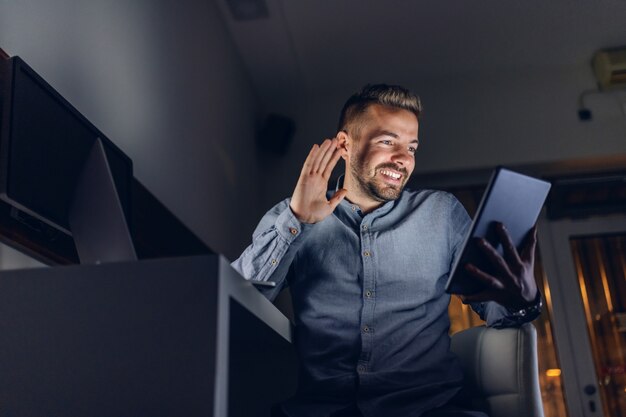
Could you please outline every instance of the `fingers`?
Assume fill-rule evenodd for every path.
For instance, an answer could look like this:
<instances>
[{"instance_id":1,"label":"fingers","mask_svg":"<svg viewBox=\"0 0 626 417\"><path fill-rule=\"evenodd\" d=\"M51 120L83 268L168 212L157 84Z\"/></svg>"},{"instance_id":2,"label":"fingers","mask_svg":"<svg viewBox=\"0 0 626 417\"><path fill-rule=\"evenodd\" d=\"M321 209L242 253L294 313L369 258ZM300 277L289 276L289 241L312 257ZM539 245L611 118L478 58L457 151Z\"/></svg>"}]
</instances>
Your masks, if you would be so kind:
<instances>
[{"instance_id":1,"label":"fingers","mask_svg":"<svg viewBox=\"0 0 626 417\"><path fill-rule=\"evenodd\" d=\"M465 270L488 287L493 289L500 290L504 289L504 286L501 281L494 277L477 268L477 267L472 264L465 265Z\"/></svg>"},{"instance_id":2,"label":"fingers","mask_svg":"<svg viewBox=\"0 0 626 417\"><path fill-rule=\"evenodd\" d=\"M492 301L497 298L498 294L493 291L488 290L486 291L482 291L474 294L462 295L459 296L464 304L476 302L481 302Z\"/></svg>"},{"instance_id":3,"label":"fingers","mask_svg":"<svg viewBox=\"0 0 626 417\"><path fill-rule=\"evenodd\" d=\"M329 141L329 146L326 150L321 160L320 164L317 168L317 172L324 174L327 168L329 163L337 151L337 140L334 138Z\"/></svg>"},{"instance_id":4,"label":"fingers","mask_svg":"<svg viewBox=\"0 0 626 417\"><path fill-rule=\"evenodd\" d=\"M314 158L313 162L311 166L311 173L313 173L318 172L319 168L319 167L324 156L326 151L330 145L330 141L327 139L322 142L322 143L323 144L319 145L319 148Z\"/></svg>"},{"instance_id":5,"label":"fingers","mask_svg":"<svg viewBox=\"0 0 626 417\"><path fill-rule=\"evenodd\" d=\"M494 269L487 273L472 264L465 265L465 271L485 285L486 289L479 293L462 297L464 302L496 301L505 306L511 308L527 304L535 298L537 291L533 271L534 254L537 242L536 233L536 227L530 230L527 236L522 250L519 254L508 233L502 224L497 224L496 230L503 247L504 257L500 255L492 245L486 239L478 239L476 242L481 250L489 260Z\"/></svg>"},{"instance_id":6,"label":"fingers","mask_svg":"<svg viewBox=\"0 0 626 417\"><path fill-rule=\"evenodd\" d=\"M337 141L334 137L333 139L326 139L321 145L315 144L312 147L304 163L301 171L301 175L313 174L321 171L325 174L329 165L335 158L335 153L337 150ZM331 167L328 177L333 169ZM337 160L341 156L337 156Z\"/></svg>"},{"instance_id":7,"label":"fingers","mask_svg":"<svg viewBox=\"0 0 626 417\"><path fill-rule=\"evenodd\" d=\"M511 276L511 271L508 265L504 259L490 243L486 240L482 238L478 238L476 242L478 246L487 257L490 261L494 268L498 269L502 275Z\"/></svg>"},{"instance_id":8,"label":"fingers","mask_svg":"<svg viewBox=\"0 0 626 417\"><path fill-rule=\"evenodd\" d=\"M331 198L329 201L329 204L332 210L333 211L334 211L338 204L344 199L347 194L347 190L345 189L339 189Z\"/></svg>"},{"instance_id":9,"label":"fingers","mask_svg":"<svg viewBox=\"0 0 626 417\"><path fill-rule=\"evenodd\" d=\"M517 264L521 264L521 260L516 248L505 226L501 223L496 223L496 230L500 240L503 246L503 252L505 257L509 262L513 262Z\"/></svg>"},{"instance_id":10,"label":"fingers","mask_svg":"<svg viewBox=\"0 0 626 417\"><path fill-rule=\"evenodd\" d=\"M326 167L322 175L323 175L324 178L329 178L331 174L337 163L341 157L341 151L339 148L335 148L331 158L327 163Z\"/></svg>"},{"instance_id":11,"label":"fingers","mask_svg":"<svg viewBox=\"0 0 626 417\"><path fill-rule=\"evenodd\" d=\"M486 288L474 294L462 295L460 296L463 303L493 301L499 301L505 288L502 282L501 282L496 278L479 269L472 264L467 264L465 267L466 271L475 278L485 284Z\"/></svg>"},{"instance_id":12,"label":"fingers","mask_svg":"<svg viewBox=\"0 0 626 417\"><path fill-rule=\"evenodd\" d=\"M535 225L529 232L526 238L526 241L521 253L521 259L526 262L530 263L534 263L534 258L537 242L537 225Z\"/></svg>"},{"instance_id":13,"label":"fingers","mask_svg":"<svg viewBox=\"0 0 626 417\"><path fill-rule=\"evenodd\" d=\"M314 144L311 149L303 165L303 167L301 171L301 175L303 175L307 174L311 171L315 157L316 157L319 147L319 145L315 144Z\"/></svg>"},{"instance_id":14,"label":"fingers","mask_svg":"<svg viewBox=\"0 0 626 417\"><path fill-rule=\"evenodd\" d=\"M332 155L332 153L336 147L336 140L326 139L322 143L319 147L319 149L313 161L311 168L311 173L316 173L324 170L326 164Z\"/></svg>"}]
</instances>

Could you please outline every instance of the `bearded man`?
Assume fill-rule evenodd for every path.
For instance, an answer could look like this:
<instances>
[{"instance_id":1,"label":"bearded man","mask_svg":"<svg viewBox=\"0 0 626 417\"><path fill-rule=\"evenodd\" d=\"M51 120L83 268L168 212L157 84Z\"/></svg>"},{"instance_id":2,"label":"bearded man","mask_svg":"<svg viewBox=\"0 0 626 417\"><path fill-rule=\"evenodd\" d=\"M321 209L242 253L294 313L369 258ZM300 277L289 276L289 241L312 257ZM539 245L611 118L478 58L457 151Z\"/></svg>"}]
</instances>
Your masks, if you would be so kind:
<instances>
[{"instance_id":1,"label":"bearded man","mask_svg":"<svg viewBox=\"0 0 626 417\"><path fill-rule=\"evenodd\" d=\"M275 206L264 216L253 234L253 242L232 265L248 280L276 281L277 287L265 293L272 300L287 284L291 291L294 313L294 341L300 362L298 393L276 410L275 415L297 417L486 416L479 412L464 409L456 399L463 381L458 359L450 351L448 307L450 296L443 289L470 225L470 219L462 205L449 193L431 190L410 191L404 188L415 166L421 105L418 97L400 86L368 85L348 99L341 112L337 136L313 146L304 164L293 195ZM518 313L525 308L535 311L540 299L533 273L536 238L534 229L518 255L503 225L498 225L498 233L508 252L504 258L484 240L479 243L497 267L497 276L489 275L471 265L465 266L476 278L484 282L486 290L466 299L491 327L515 326L535 317ZM346 169L334 191L327 191L332 171L340 158L345 160Z\"/></svg>"}]
</instances>

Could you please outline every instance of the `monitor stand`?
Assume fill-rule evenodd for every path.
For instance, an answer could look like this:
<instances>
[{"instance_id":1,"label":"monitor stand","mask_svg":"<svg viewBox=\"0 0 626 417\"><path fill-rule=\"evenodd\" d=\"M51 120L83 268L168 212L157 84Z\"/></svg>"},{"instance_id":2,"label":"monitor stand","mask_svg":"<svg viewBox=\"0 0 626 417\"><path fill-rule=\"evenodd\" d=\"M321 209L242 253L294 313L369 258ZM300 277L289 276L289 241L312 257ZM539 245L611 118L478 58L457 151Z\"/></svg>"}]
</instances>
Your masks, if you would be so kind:
<instances>
[{"instance_id":1,"label":"monitor stand","mask_svg":"<svg viewBox=\"0 0 626 417\"><path fill-rule=\"evenodd\" d=\"M69 214L69 223L81 264L94 264L137 260L136 254L128 226L101 140L96 138L76 186Z\"/></svg>"}]
</instances>

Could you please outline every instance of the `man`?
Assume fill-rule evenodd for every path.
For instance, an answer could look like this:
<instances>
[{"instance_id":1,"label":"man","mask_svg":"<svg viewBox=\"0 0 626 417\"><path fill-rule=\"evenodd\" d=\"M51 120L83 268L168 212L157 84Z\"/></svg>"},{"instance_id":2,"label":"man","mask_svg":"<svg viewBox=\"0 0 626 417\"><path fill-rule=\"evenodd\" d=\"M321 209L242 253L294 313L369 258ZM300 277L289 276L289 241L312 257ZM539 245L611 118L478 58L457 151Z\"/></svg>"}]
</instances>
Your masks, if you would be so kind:
<instances>
[{"instance_id":1,"label":"man","mask_svg":"<svg viewBox=\"0 0 626 417\"><path fill-rule=\"evenodd\" d=\"M232 265L247 279L276 281L278 287L266 295L272 299L284 285L290 285L295 317L294 342L301 362L298 395L282 405L279 416L365 416L369 417L416 416L485 416L481 413L464 410L454 404L463 377L456 358L449 350L448 294L443 289L470 223L467 213L454 197L444 192L425 190L415 192L403 189L414 168L421 106L418 96L399 86L370 85L350 98L342 109L337 136L311 148L292 196L278 204L264 216L253 235L253 242ZM500 225L498 231L505 249L504 259L485 241L478 242L500 272L494 277L468 264L468 271L486 284L486 290L465 299L492 326L514 325L535 317L520 314L520 310L538 305L540 298L533 275L534 252L536 240L534 229L520 255L512 244L504 227ZM339 158L345 159L345 175L334 192L327 192L329 177Z\"/></svg>"}]
</instances>

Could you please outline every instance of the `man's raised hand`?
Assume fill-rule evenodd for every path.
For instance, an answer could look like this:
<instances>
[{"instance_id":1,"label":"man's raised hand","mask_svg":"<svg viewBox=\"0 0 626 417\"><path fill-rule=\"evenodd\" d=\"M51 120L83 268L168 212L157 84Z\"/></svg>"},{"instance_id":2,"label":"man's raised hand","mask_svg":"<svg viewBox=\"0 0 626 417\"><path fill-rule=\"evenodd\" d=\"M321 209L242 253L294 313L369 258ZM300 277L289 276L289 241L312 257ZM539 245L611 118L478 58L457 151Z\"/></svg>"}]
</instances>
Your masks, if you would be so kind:
<instances>
[{"instance_id":1,"label":"man's raised hand","mask_svg":"<svg viewBox=\"0 0 626 417\"><path fill-rule=\"evenodd\" d=\"M304 223L317 223L331 214L348 192L344 189L340 189L328 201L326 194L330 176L341 155L340 150L337 146L337 138L327 139L320 145L314 144L305 162L291 199L290 207L298 220Z\"/></svg>"}]
</instances>

